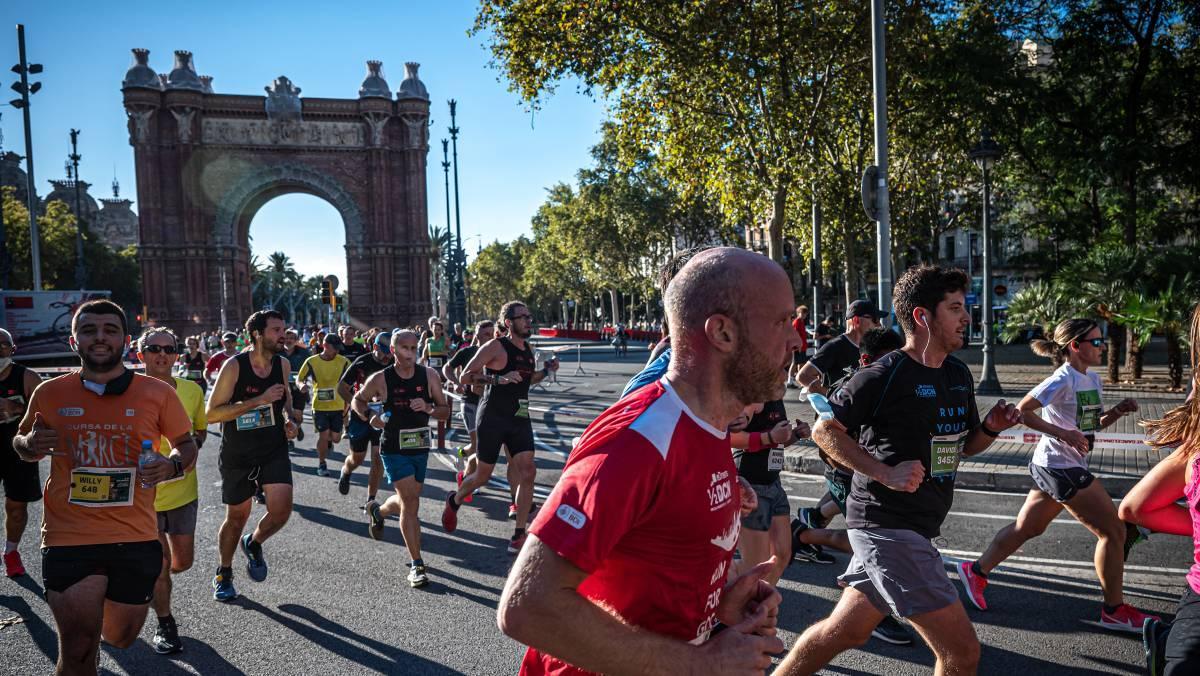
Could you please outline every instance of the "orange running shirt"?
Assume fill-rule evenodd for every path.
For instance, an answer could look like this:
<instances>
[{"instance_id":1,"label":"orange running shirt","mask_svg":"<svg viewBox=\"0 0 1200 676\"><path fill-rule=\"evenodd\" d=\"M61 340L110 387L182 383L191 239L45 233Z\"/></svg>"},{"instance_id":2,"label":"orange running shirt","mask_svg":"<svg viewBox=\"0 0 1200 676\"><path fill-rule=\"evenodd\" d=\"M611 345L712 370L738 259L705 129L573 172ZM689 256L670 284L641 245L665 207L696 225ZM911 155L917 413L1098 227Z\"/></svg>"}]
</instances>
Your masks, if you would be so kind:
<instances>
[{"instance_id":1,"label":"orange running shirt","mask_svg":"<svg viewBox=\"0 0 1200 676\"><path fill-rule=\"evenodd\" d=\"M99 395L85 387L78 371L43 382L34 392L19 432L26 435L32 427L35 413L40 413L45 424L58 433L58 456L52 456L50 474L46 483L42 533L44 547L139 542L158 539L154 488L141 488L136 469L143 439L153 441L156 450L160 438L176 439L191 432L190 420L172 386L153 378L129 372L108 385L118 390L121 378L132 378L124 392Z\"/></svg>"}]
</instances>

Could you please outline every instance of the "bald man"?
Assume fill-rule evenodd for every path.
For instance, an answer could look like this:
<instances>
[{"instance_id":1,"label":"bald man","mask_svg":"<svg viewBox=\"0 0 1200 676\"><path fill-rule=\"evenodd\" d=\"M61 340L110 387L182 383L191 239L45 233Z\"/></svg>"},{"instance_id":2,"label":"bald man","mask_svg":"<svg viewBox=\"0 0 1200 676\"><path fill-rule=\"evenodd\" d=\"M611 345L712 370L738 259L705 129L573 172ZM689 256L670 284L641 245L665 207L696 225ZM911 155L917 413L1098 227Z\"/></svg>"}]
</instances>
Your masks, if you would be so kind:
<instances>
[{"instance_id":1,"label":"bald man","mask_svg":"<svg viewBox=\"0 0 1200 676\"><path fill-rule=\"evenodd\" d=\"M696 255L672 280L664 297L673 349L666 376L630 394L594 420L575 447L551 496L532 524L527 540L509 576L498 609L498 624L507 635L530 646L521 667L522 674L565 673L761 673L783 646L775 634L779 593L763 579L774 564L773 558L726 583L742 515L754 507L753 493L739 487L726 429L748 404L766 401L783 387L799 337L789 324L794 304L790 281L781 267L766 258L740 249L715 248ZM718 622L728 629L714 635Z\"/></svg>"},{"instance_id":2,"label":"bald man","mask_svg":"<svg viewBox=\"0 0 1200 676\"><path fill-rule=\"evenodd\" d=\"M5 494L5 543L3 559L7 577L16 577L26 574L18 548L28 521L27 504L42 499L41 482L37 463L24 462L14 451L12 443L33 391L42 380L33 370L12 362L16 347L10 332L0 328L0 481L3 485Z\"/></svg>"}]
</instances>

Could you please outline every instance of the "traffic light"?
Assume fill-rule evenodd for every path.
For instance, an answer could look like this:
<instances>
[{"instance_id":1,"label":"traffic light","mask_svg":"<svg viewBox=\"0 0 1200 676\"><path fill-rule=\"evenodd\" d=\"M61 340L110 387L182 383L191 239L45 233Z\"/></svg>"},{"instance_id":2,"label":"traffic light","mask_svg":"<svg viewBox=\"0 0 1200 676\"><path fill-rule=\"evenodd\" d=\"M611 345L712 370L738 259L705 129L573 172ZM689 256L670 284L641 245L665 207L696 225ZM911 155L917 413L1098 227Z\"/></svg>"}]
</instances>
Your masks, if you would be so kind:
<instances>
[{"instance_id":1,"label":"traffic light","mask_svg":"<svg viewBox=\"0 0 1200 676\"><path fill-rule=\"evenodd\" d=\"M332 285L328 279L326 279L321 281L321 303L325 305L331 305L336 302L336 298L334 295Z\"/></svg>"}]
</instances>

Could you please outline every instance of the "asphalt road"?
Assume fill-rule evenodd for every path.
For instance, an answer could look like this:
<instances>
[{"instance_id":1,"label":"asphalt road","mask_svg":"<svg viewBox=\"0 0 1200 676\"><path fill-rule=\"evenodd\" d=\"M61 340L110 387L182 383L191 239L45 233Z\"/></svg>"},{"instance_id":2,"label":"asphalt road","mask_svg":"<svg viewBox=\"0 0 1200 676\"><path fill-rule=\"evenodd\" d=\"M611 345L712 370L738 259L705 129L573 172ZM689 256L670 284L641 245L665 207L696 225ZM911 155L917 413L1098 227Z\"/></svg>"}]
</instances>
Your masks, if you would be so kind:
<instances>
[{"instance_id":1,"label":"asphalt road","mask_svg":"<svg viewBox=\"0 0 1200 676\"><path fill-rule=\"evenodd\" d=\"M442 532L439 521L441 500L454 481L449 455L433 457L421 507L422 539L431 585L414 591L404 581L407 559L395 520L389 520L384 542L371 541L360 506L365 497L366 468L356 473L350 496L339 495L335 479L315 476L316 458L310 431L294 455L295 509L291 522L263 548L272 572L266 581L257 584L246 576L240 552L235 560L235 582L242 598L229 605L213 602L209 584L216 561L216 532L222 518L216 467L217 438L211 437L200 457L201 503L194 568L176 577L174 612L186 643L183 654L161 658L149 646L155 623L149 619L140 640L128 650L102 649L102 670L118 674L365 674L506 674L516 672L523 648L500 634L494 622L498 593L513 558L504 551L512 525L505 517L508 498L502 485L490 486L460 511L460 527L452 536ZM994 573L988 590L989 612L969 611L984 646L981 673L1141 673L1141 638L1104 632L1097 627L1100 597L1091 561L1095 540L1086 529L1064 516ZM581 422L563 412L597 411L615 398L623 381L640 363L641 351L615 363L604 350L583 355L587 375L574 376L575 356L565 356L559 383L532 395L539 446L539 490L544 494L554 481ZM21 546L30 574L18 580L0 579L0 674L36 674L51 671L57 651L53 620L42 598L33 526ZM1126 599L1142 609L1170 616L1182 591L1192 545L1182 538L1158 535L1132 552L1126 574ZM961 491L938 542L950 569L958 557L973 558L1017 511L1024 495ZM789 647L804 627L829 613L839 593L834 581L848 558L838 553L835 565L794 563L779 585L784 598L779 624ZM899 648L876 641L840 657L824 673L910 674L930 672L934 658L923 644ZM784 475L793 507L813 505L824 489L816 477ZM332 453L331 469L338 469L344 442ZM40 523L40 504L32 509L31 524Z\"/></svg>"}]
</instances>

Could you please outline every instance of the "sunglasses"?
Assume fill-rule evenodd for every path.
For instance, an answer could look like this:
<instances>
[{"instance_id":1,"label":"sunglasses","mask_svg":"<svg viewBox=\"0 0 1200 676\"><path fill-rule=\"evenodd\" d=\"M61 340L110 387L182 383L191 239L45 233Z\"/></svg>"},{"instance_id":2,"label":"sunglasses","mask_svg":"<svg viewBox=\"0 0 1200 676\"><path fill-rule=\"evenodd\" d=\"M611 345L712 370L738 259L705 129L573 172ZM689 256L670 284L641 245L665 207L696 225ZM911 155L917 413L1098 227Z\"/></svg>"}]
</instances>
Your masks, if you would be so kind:
<instances>
[{"instance_id":1,"label":"sunglasses","mask_svg":"<svg viewBox=\"0 0 1200 676\"><path fill-rule=\"evenodd\" d=\"M172 355L177 354L178 350L176 346L147 345L142 351L149 354L156 354L163 353Z\"/></svg>"},{"instance_id":2,"label":"sunglasses","mask_svg":"<svg viewBox=\"0 0 1200 676\"><path fill-rule=\"evenodd\" d=\"M1092 338L1094 339L1081 340L1078 342L1083 343L1090 343L1093 347L1098 348L1104 344L1105 340L1104 338Z\"/></svg>"}]
</instances>

